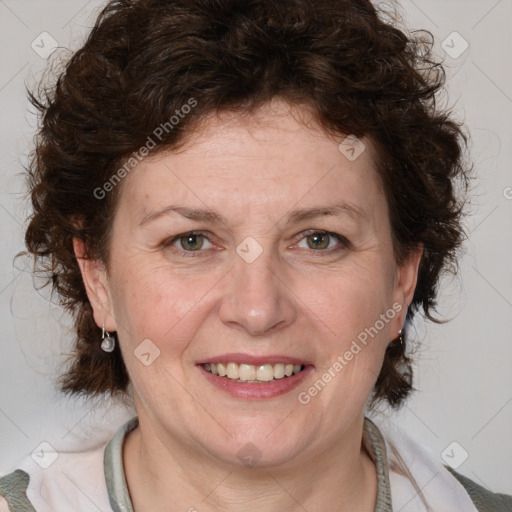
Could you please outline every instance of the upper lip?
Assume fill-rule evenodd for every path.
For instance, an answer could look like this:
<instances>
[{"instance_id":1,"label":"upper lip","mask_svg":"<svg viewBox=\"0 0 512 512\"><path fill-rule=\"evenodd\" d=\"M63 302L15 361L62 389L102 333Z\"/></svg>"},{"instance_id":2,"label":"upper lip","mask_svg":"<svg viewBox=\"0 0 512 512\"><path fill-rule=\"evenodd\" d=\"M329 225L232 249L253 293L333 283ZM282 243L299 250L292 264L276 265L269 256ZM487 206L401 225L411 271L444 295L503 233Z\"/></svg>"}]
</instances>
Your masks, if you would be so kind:
<instances>
[{"instance_id":1,"label":"upper lip","mask_svg":"<svg viewBox=\"0 0 512 512\"><path fill-rule=\"evenodd\" d=\"M300 365L311 365L311 363L303 359L279 354L269 355L252 355L240 353L230 353L217 356L213 356L200 361L196 364L200 365L208 363L227 363L231 362L239 364L248 364L256 366L266 364L276 364L278 363Z\"/></svg>"}]
</instances>

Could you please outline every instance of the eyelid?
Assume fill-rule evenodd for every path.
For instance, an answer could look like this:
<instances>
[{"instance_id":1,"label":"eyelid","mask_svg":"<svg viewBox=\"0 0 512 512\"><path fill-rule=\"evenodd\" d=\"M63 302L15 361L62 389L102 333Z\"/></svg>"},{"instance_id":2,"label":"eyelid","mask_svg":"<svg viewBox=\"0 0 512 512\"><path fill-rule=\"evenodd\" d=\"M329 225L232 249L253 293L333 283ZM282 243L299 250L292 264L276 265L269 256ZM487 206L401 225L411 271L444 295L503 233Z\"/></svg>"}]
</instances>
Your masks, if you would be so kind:
<instances>
[{"instance_id":1,"label":"eyelid","mask_svg":"<svg viewBox=\"0 0 512 512\"><path fill-rule=\"evenodd\" d=\"M313 253L329 253L338 250L342 248L347 248L351 247L351 242L345 237L337 233L325 230L319 229L312 229L301 232L297 236L297 241L295 245L304 239L313 234L320 233L334 238L338 240L339 244L337 246L326 249L319 250L311 249L306 249Z\"/></svg>"},{"instance_id":2,"label":"eyelid","mask_svg":"<svg viewBox=\"0 0 512 512\"><path fill-rule=\"evenodd\" d=\"M335 238L339 243L337 246L326 249L317 250L313 249L305 249L310 252L315 253L328 253L333 252L342 248L347 248L351 247L351 242L344 236L334 232L320 229L311 229L302 232L297 235L294 244L295 245L312 234L320 233ZM171 246L175 248L178 252L187 254L188 255L193 255L210 250L213 248L202 249L202 248L196 251L187 251L181 248L174 246L174 243L179 241L182 238L192 235L199 235L204 237L210 244L214 244L210 239L208 231L192 230L168 238L161 244L163 248Z\"/></svg>"},{"instance_id":3,"label":"eyelid","mask_svg":"<svg viewBox=\"0 0 512 512\"><path fill-rule=\"evenodd\" d=\"M187 251L181 248L174 246L174 243L178 242L181 239L192 235L201 236L205 238L209 243L213 245L207 232L199 230L192 230L170 237L166 239L161 243L161 247L164 248L172 247L182 254L185 253L188 255L191 255L207 251L208 250L212 250L212 248L210 247L206 249L200 249L196 251Z\"/></svg>"}]
</instances>

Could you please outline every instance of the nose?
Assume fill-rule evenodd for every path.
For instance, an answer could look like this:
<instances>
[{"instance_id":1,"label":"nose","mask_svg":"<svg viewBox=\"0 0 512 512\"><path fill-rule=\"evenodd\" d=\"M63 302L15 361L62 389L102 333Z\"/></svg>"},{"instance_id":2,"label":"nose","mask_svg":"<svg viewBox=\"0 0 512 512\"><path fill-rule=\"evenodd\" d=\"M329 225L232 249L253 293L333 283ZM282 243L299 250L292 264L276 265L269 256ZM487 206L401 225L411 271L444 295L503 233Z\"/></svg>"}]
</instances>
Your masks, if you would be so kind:
<instances>
[{"instance_id":1,"label":"nose","mask_svg":"<svg viewBox=\"0 0 512 512\"><path fill-rule=\"evenodd\" d=\"M219 314L222 321L229 326L243 331L253 336L265 335L284 328L292 323L296 317L295 297L283 271L283 264L264 251L255 261L249 263L236 254L234 266L227 277L227 283Z\"/></svg>"}]
</instances>

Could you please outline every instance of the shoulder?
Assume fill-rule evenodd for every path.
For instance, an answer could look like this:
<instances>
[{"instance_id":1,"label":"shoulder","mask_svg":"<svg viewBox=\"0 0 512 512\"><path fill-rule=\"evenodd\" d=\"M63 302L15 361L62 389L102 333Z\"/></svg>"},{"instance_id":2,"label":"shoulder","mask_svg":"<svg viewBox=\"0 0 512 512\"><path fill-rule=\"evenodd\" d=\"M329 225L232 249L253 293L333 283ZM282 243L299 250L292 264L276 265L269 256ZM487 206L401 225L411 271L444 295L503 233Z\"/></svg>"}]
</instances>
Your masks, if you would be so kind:
<instances>
[{"instance_id":1,"label":"shoulder","mask_svg":"<svg viewBox=\"0 0 512 512\"><path fill-rule=\"evenodd\" d=\"M104 445L100 447L85 451L56 451L51 453L51 458L42 452L41 458L29 456L22 460L16 470L0 478L0 512L67 512L71 511L78 512L90 510L91 500L99 510L111 510L108 497L103 466Z\"/></svg>"},{"instance_id":2,"label":"shoulder","mask_svg":"<svg viewBox=\"0 0 512 512\"><path fill-rule=\"evenodd\" d=\"M29 475L25 471L18 469L7 475L0 478L0 497L4 498L4 503L1 503L0 510L7 512L35 512L34 508L30 502L26 494L30 479Z\"/></svg>"},{"instance_id":3,"label":"shoulder","mask_svg":"<svg viewBox=\"0 0 512 512\"><path fill-rule=\"evenodd\" d=\"M512 512L512 496L499 493L493 493L465 476L458 473L447 465L446 468L459 482L463 486L477 508L478 512Z\"/></svg>"},{"instance_id":4,"label":"shoulder","mask_svg":"<svg viewBox=\"0 0 512 512\"><path fill-rule=\"evenodd\" d=\"M406 431L384 416L378 416L375 420L383 438L381 453L386 460L392 497L393 509L409 512L432 510L456 510L460 512L512 512L512 496L492 492L443 464L440 456L409 437Z\"/></svg>"}]
</instances>

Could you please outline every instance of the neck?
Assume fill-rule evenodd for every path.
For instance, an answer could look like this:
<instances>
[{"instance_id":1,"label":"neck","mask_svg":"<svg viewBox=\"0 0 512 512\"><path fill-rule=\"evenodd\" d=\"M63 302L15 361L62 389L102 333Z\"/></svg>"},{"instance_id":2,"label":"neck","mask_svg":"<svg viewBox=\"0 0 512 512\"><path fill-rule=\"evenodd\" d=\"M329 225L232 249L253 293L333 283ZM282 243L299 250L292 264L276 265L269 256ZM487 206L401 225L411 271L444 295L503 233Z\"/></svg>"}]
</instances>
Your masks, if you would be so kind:
<instances>
[{"instance_id":1,"label":"neck","mask_svg":"<svg viewBox=\"0 0 512 512\"><path fill-rule=\"evenodd\" d=\"M261 467L249 467L225 464L200 451L187 446L171 436L151 429L143 421L126 437L123 452L125 472L132 502L135 512L150 510L157 512L172 509L190 512L237 511L295 512L305 510L309 512L335 510L339 512L355 511L370 512L374 511L377 488L377 479L375 466L361 445L362 423L345 437L330 445L328 449L313 456L298 456L281 466Z\"/></svg>"}]
</instances>

